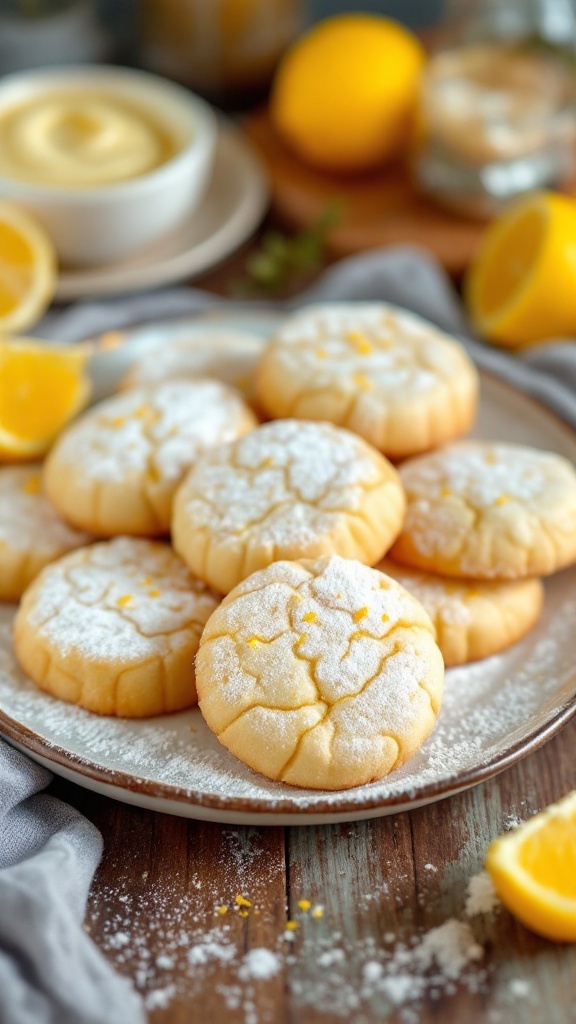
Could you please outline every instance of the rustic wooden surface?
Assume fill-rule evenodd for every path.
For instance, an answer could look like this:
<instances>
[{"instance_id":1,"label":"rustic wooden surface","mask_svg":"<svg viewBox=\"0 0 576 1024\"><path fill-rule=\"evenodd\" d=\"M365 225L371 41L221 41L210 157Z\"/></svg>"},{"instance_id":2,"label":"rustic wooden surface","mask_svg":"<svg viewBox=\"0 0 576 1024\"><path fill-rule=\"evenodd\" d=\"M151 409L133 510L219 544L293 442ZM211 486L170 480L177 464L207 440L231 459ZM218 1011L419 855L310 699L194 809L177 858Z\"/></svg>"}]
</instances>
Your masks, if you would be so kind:
<instances>
[{"instance_id":1,"label":"rustic wooden surface","mask_svg":"<svg viewBox=\"0 0 576 1024\"><path fill-rule=\"evenodd\" d=\"M144 933L153 959L166 949L158 932L157 901L161 904L160 921L211 929L218 923L214 899L233 904L236 894L243 894L254 903L246 918L229 911L230 937L241 956L252 947L279 948L286 921L299 915L297 901L304 897L325 907L322 921L304 920L289 951L296 961L273 978L253 984L237 1009L225 1008L217 987L238 985L234 965L220 964L195 972L164 971L162 985L177 980L179 991L169 1005L150 1011L151 1024L204 1024L208 1022L275 1024L324 1024L344 1018L356 1024L371 1024L376 1021L465 1024L488 1021L510 1024L565 1024L576 1019L576 948L549 943L528 932L502 909L491 920L473 919L474 932L487 951L476 970L481 983L479 993L457 983L454 993L420 1000L406 1017L376 999L344 1015L325 1010L326 967L319 967L309 949L339 931L351 951L343 962L329 968L338 975L345 971L352 987L360 987L361 963L355 962L354 949L372 935L377 947L386 945L384 937L393 931L401 942L462 914L468 880L480 870L487 842L505 828L510 816L523 819L576 786L576 723L571 723L549 744L492 781L443 802L395 816L339 826L253 829L200 823L122 805L57 779L50 789L80 809L101 829L105 840L104 855L94 884L87 921L93 939L105 948L111 923L124 920L127 898L143 907L139 930ZM130 950L120 969L133 978L137 966ZM519 998L509 984L521 980L528 986ZM183 917L180 906L189 900Z\"/></svg>"},{"instance_id":2,"label":"rustic wooden surface","mask_svg":"<svg viewBox=\"0 0 576 1024\"><path fill-rule=\"evenodd\" d=\"M285 146L272 127L266 109L261 109L244 120L244 127L255 148L263 158L269 171L275 215L290 228L304 228L315 222L331 201L337 201L341 207L338 221L329 236L329 244L333 255L338 257L386 245L407 243L423 246L433 252L450 273L456 276L461 275L475 251L485 227L483 222L454 215L422 196L417 190L405 164L396 162L376 172L357 176L342 176L327 174L305 165Z\"/></svg>"}]
</instances>

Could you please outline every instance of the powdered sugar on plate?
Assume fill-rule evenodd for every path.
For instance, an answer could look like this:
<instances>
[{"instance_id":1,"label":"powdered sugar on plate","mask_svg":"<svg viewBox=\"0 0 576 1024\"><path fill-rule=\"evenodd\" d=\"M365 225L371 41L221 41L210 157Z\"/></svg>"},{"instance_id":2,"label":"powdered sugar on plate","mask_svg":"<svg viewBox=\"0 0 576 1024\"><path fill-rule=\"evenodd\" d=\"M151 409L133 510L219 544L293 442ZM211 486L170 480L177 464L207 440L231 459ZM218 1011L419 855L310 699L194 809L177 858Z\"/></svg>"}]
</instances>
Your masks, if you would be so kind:
<instances>
[{"instance_id":1,"label":"powdered sugar on plate","mask_svg":"<svg viewBox=\"0 0 576 1024\"><path fill-rule=\"evenodd\" d=\"M266 780L243 765L222 747L204 723L198 710L142 721L101 718L43 694L21 674L13 657L10 632L13 610L5 605L0 612L0 707L5 716L41 737L45 755L49 758L52 745L68 752L70 767L79 767L78 781L83 782L83 766L96 766L101 780L119 784L118 797L130 801L132 793L122 788L123 774L162 795L150 798L150 806L214 820L262 823L299 822L342 820L348 817L367 817L424 802L471 783L469 775L514 750L519 755L533 733L553 722L576 698L572 635L576 612L575 573L567 570L548 581L543 617L532 633L508 651L475 664L447 671L443 706L436 729L416 756L386 779L342 794L300 790Z\"/></svg>"}]
</instances>

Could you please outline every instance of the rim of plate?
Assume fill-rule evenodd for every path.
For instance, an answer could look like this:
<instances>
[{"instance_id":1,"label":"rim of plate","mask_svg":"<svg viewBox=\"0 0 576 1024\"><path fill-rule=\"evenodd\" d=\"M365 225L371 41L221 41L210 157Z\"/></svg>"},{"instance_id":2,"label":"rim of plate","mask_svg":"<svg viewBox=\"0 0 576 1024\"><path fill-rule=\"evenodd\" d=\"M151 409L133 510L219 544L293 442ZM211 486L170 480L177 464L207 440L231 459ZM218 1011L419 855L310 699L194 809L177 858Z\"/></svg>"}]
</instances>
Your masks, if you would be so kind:
<instances>
[{"instance_id":1,"label":"rim of plate","mask_svg":"<svg viewBox=\"0 0 576 1024\"><path fill-rule=\"evenodd\" d=\"M201 792L137 777L126 773L97 765L81 755L75 754L45 740L38 734L12 719L0 710L0 725L4 734L34 753L89 779L118 789L151 797L215 810L248 814L321 815L334 815L387 807L404 809L416 803L420 804L443 798L472 787L498 774L538 749L557 734L576 713L576 693L555 714L505 751L490 758L475 767L449 777L443 782L429 783L384 799L378 796L357 798L348 794L359 793L361 788L347 790L339 802L323 800L321 789L317 800L312 796L308 805L304 808L289 797L274 798L226 797ZM295 788L295 794L301 791Z\"/></svg>"},{"instance_id":2,"label":"rim of plate","mask_svg":"<svg viewBox=\"0 0 576 1024\"><path fill-rule=\"evenodd\" d=\"M233 123L220 116L217 123L216 163L221 165L225 159L236 178L242 182L242 194L232 214L209 235L190 247L167 256L152 257L149 263L134 265L129 263L66 271L59 275L55 296L55 301L69 301L81 298L91 298L156 287L194 277L209 270L234 252L248 239L260 222L270 202L270 191L267 175L261 162ZM209 197L215 173L207 187L205 198Z\"/></svg>"},{"instance_id":3,"label":"rim of plate","mask_svg":"<svg viewBox=\"0 0 576 1024\"><path fill-rule=\"evenodd\" d=\"M297 803L297 797L259 798L221 796L142 778L117 770L106 768L45 739L37 733L8 716L0 708L0 728L5 735L35 753L92 781L109 785L118 789L151 797L215 810L248 814L283 814L295 817L305 815L337 815L386 807L404 809L410 806L444 798L480 783L498 774L535 751L556 735L576 714L576 691L573 696L513 745L481 762L473 768L447 776L444 781L428 783L386 798L362 795L361 800L356 796L362 788L343 791L342 800L326 802L320 789L316 800L312 790L306 809ZM563 419L532 396L517 390L493 372L481 369L479 373L494 380L507 391L518 394L565 433L576 445L576 432ZM576 684L576 669L570 681ZM295 788L295 794L302 792Z\"/></svg>"}]
</instances>

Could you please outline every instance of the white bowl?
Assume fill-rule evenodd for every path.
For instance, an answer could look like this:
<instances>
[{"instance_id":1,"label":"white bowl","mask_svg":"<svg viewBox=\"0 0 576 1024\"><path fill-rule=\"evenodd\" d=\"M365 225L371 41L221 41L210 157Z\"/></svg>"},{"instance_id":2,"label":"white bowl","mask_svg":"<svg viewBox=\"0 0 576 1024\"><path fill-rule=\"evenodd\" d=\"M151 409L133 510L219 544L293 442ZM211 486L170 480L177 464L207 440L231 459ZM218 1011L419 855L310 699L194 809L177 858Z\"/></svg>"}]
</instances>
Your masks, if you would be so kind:
<instances>
[{"instance_id":1,"label":"white bowl","mask_svg":"<svg viewBox=\"0 0 576 1024\"><path fill-rule=\"evenodd\" d=\"M109 264L133 254L140 248L168 233L197 206L208 183L214 154L217 127L214 113L206 103L185 89L158 76L126 68L93 66L40 69L7 76L0 81L0 113L38 94L44 96L49 91L61 92L68 89L79 89L121 98L156 116L174 139L177 147L175 155L149 173L115 184L87 187L66 187L36 184L0 176L0 197L14 200L34 214L51 236L61 261L66 264L83 266Z\"/></svg>"}]
</instances>

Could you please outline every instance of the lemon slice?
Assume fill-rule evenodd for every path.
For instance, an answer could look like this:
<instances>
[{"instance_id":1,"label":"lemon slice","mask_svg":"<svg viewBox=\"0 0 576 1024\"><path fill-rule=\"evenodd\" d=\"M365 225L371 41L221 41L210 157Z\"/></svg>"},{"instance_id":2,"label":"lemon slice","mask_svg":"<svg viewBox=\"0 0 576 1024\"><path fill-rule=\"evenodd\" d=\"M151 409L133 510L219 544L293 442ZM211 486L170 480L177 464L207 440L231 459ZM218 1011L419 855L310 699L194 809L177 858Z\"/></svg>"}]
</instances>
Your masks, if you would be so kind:
<instances>
[{"instance_id":1,"label":"lemon slice","mask_svg":"<svg viewBox=\"0 0 576 1024\"><path fill-rule=\"evenodd\" d=\"M46 342L30 339L0 338L0 461L17 461L35 458L45 453L56 436L74 415L87 404L90 393L90 383L85 369L91 351L86 347L58 347Z\"/></svg>"},{"instance_id":2,"label":"lemon slice","mask_svg":"<svg viewBox=\"0 0 576 1024\"><path fill-rule=\"evenodd\" d=\"M38 320L49 305L54 293L56 284L56 257L52 242L40 225L23 209L8 201L0 201L0 332L5 333L25 330Z\"/></svg>"},{"instance_id":3,"label":"lemon slice","mask_svg":"<svg viewBox=\"0 0 576 1024\"><path fill-rule=\"evenodd\" d=\"M576 790L530 819L518 828L494 841L488 849L486 864L498 894L505 906L531 930L551 940L576 942Z\"/></svg>"},{"instance_id":4,"label":"lemon slice","mask_svg":"<svg viewBox=\"0 0 576 1024\"><path fill-rule=\"evenodd\" d=\"M507 347L519 347L543 340L573 335L576 329L576 201L568 197L539 191L513 203L504 215L488 228L470 268L465 285L465 296L472 321L478 332L489 341Z\"/></svg>"}]
</instances>

